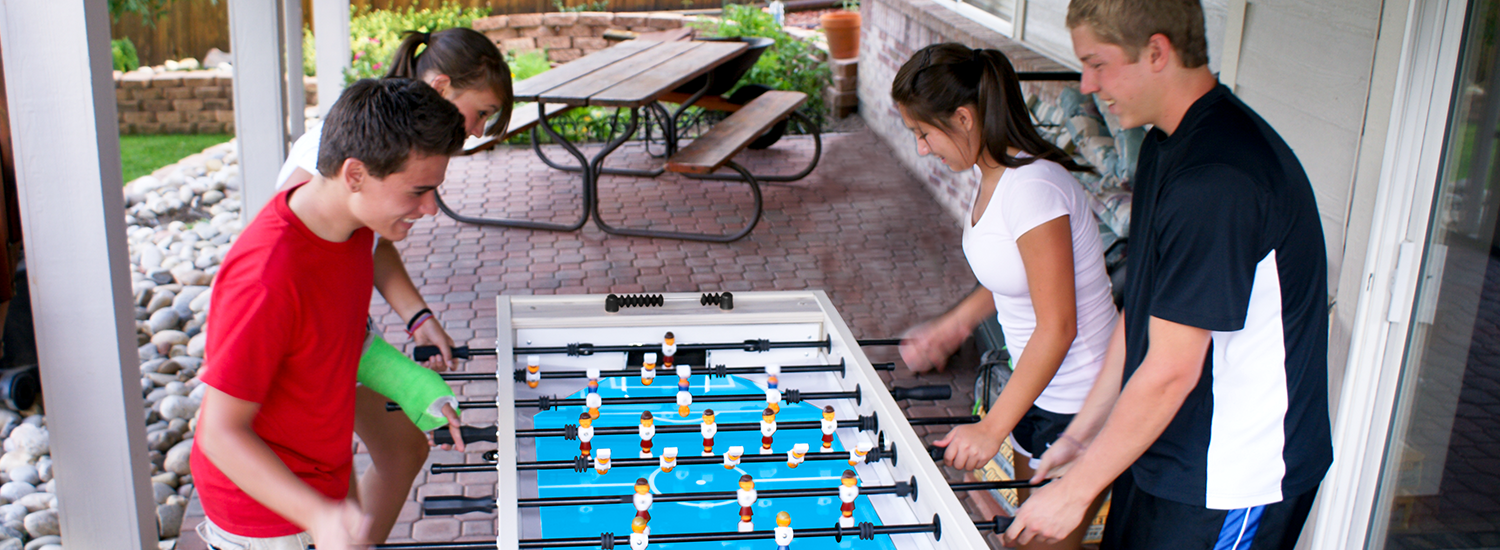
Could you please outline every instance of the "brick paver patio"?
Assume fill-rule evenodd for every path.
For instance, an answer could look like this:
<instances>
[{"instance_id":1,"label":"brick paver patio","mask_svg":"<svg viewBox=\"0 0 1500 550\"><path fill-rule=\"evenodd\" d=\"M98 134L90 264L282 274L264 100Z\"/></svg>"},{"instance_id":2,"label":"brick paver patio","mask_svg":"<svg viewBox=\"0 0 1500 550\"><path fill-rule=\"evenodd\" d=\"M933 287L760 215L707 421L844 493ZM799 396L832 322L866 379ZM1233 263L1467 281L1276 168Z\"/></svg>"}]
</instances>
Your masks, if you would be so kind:
<instances>
[{"instance_id":1,"label":"brick paver patio","mask_svg":"<svg viewBox=\"0 0 1500 550\"><path fill-rule=\"evenodd\" d=\"M737 243L717 244L612 236L590 224L579 232L564 233L469 226L443 216L420 223L401 247L409 272L446 329L461 345L493 346L496 325L494 299L497 294L543 294L731 291L825 289L857 338L894 337L908 326L944 311L976 284L961 254L959 227L873 133L860 127L859 131L824 136L824 156L814 173L799 183L764 185L765 216L753 233ZM452 160L441 195L462 214L570 223L578 217L578 175L547 168L527 147L502 147L494 151ZM601 182L601 212L609 224L620 226L715 231L742 223L751 199L743 184L666 176L654 179L605 176ZM492 515L421 518L418 501L428 495L492 496L496 474L423 474L419 477L390 542L494 538ZM950 402L906 402L912 416L963 415L971 411L974 371L962 368L918 377L900 366L891 378L900 385L951 383L955 396ZM800 169L812 153L812 140L789 136L767 151L743 153L738 159L754 171L788 173ZM408 342L400 321L377 297L374 312L391 342L403 347ZM610 167L648 167L657 162L634 143L611 155ZM495 382L476 382L458 388L467 399L493 396ZM961 493L974 518L989 519L994 511ZM465 424L492 424L494 411L466 411ZM868 348L871 361L900 361L893 348ZM463 462L463 454L433 449L430 462ZM493 373L493 359L470 361L464 370ZM929 441L940 438L946 427L916 428ZM190 534L179 548L203 548ZM566 158L559 148L546 147L554 160ZM962 473L949 470L949 480L962 479ZM358 464L363 468L369 457L360 454Z\"/></svg>"}]
</instances>

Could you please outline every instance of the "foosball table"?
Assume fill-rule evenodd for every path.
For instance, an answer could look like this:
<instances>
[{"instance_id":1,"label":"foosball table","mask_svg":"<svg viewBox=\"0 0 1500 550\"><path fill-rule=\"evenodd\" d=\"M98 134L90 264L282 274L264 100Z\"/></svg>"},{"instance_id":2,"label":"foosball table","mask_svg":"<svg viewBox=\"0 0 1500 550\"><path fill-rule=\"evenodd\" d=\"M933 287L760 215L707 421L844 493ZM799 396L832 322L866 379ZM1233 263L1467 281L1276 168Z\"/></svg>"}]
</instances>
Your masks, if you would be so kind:
<instances>
[{"instance_id":1,"label":"foosball table","mask_svg":"<svg viewBox=\"0 0 1500 550\"><path fill-rule=\"evenodd\" d=\"M497 374L449 373L447 379L498 380L495 399L460 403L464 409L496 408L496 426L463 428L466 441L494 441L498 448L464 464L433 464L432 473L497 471L494 496L435 496L422 501L424 516L490 512L497 518L495 540L388 544L387 549L659 548L676 549L771 547L801 550L830 548L985 549L982 532L1004 532L1009 518L974 523L953 491L1020 487L1020 482L948 483L911 425L974 423L979 417L907 419L898 400L948 398L948 386L887 389L876 371L895 366L870 364L860 345L895 345L895 340L857 342L822 290L707 294L498 296L496 348L455 349L457 356L496 355ZM439 442L451 441L445 428L433 433Z\"/></svg>"}]
</instances>

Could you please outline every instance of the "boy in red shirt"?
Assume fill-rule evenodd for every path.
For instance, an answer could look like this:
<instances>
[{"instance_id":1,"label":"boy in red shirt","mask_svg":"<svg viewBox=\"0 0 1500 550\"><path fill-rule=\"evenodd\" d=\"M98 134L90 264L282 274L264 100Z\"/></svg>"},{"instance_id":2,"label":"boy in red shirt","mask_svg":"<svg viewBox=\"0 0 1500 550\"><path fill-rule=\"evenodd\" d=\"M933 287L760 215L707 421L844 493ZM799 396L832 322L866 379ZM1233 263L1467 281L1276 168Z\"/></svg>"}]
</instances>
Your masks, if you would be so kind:
<instances>
[{"instance_id":1,"label":"boy in red shirt","mask_svg":"<svg viewBox=\"0 0 1500 550\"><path fill-rule=\"evenodd\" d=\"M303 549L314 540L320 549L343 550L363 539L364 518L350 492L356 372L366 341L366 321L373 281L372 249L376 232L393 241L403 240L417 218L436 214L435 189L443 180L449 157L460 150L464 139L463 117L458 109L422 82L392 79L359 81L344 92L325 120L316 176L308 183L286 189L272 198L241 235L216 276L215 301L209 315L206 384L191 461L194 478L207 518L199 531L210 545L219 548Z\"/></svg>"}]
</instances>

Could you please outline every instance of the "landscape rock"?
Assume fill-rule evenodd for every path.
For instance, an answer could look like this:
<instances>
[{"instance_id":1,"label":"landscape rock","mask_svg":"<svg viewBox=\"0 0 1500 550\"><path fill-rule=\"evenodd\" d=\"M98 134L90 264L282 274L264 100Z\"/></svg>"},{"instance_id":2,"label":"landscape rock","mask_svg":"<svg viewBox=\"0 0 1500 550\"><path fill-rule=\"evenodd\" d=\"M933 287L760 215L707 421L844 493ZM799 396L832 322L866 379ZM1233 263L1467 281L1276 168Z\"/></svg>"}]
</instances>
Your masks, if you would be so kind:
<instances>
[{"instance_id":1,"label":"landscape rock","mask_svg":"<svg viewBox=\"0 0 1500 550\"><path fill-rule=\"evenodd\" d=\"M9 481L0 486L0 498L8 502L15 502L25 496L36 492L35 488L32 484L20 481Z\"/></svg>"},{"instance_id":2,"label":"landscape rock","mask_svg":"<svg viewBox=\"0 0 1500 550\"><path fill-rule=\"evenodd\" d=\"M177 474L180 476L191 474L189 462L193 439L189 438L182 441L173 446L166 454L165 460L163 464L163 469Z\"/></svg>"},{"instance_id":3,"label":"landscape rock","mask_svg":"<svg viewBox=\"0 0 1500 550\"><path fill-rule=\"evenodd\" d=\"M37 492L24 496L15 503L25 507L28 511L33 512L55 508L56 497L53 493Z\"/></svg>"},{"instance_id":4,"label":"landscape rock","mask_svg":"<svg viewBox=\"0 0 1500 550\"><path fill-rule=\"evenodd\" d=\"M61 545L62 541L60 535L47 535L49 536L39 537L34 539L26 544L23 550L40 550L48 545Z\"/></svg>"},{"instance_id":5,"label":"landscape rock","mask_svg":"<svg viewBox=\"0 0 1500 550\"><path fill-rule=\"evenodd\" d=\"M6 452L19 451L34 457L38 457L48 453L50 449L48 431L44 428L38 427L33 423L24 421L21 425L17 426L5 440L4 448ZM9 467L4 469L9 472Z\"/></svg>"},{"instance_id":6,"label":"landscape rock","mask_svg":"<svg viewBox=\"0 0 1500 550\"><path fill-rule=\"evenodd\" d=\"M29 535L33 537L41 537L60 534L58 516L57 511L48 509L34 512L26 516L23 522L26 530Z\"/></svg>"},{"instance_id":7,"label":"landscape rock","mask_svg":"<svg viewBox=\"0 0 1500 550\"><path fill-rule=\"evenodd\" d=\"M162 504L157 507L157 514L159 534L159 538L164 539L169 539L176 538L180 535L185 509L182 505L173 503L171 504Z\"/></svg>"}]
</instances>

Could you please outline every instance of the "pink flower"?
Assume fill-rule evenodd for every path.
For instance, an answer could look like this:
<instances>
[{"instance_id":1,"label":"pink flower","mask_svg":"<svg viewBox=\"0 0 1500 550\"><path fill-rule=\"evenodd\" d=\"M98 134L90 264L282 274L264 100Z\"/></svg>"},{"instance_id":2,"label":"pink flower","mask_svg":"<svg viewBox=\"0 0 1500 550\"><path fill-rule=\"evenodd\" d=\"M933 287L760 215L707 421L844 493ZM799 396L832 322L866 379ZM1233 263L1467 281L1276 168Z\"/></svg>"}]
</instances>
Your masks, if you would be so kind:
<instances>
[{"instance_id":1,"label":"pink flower","mask_svg":"<svg viewBox=\"0 0 1500 550\"><path fill-rule=\"evenodd\" d=\"M355 51L353 59L356 61L360 59L363 55L363 51Z\"/></svg>"},{"instance_id":2,"label":"pink flower","mask_svg":"<svg viewBox=\"0 0 1500 550\"><path fill-rule=\"evenodd\" d=\"M378 62L377 62L373 65L373 69L377 71L381 70L382 66L382 64Z\"/></svg>"}]
</instances>

